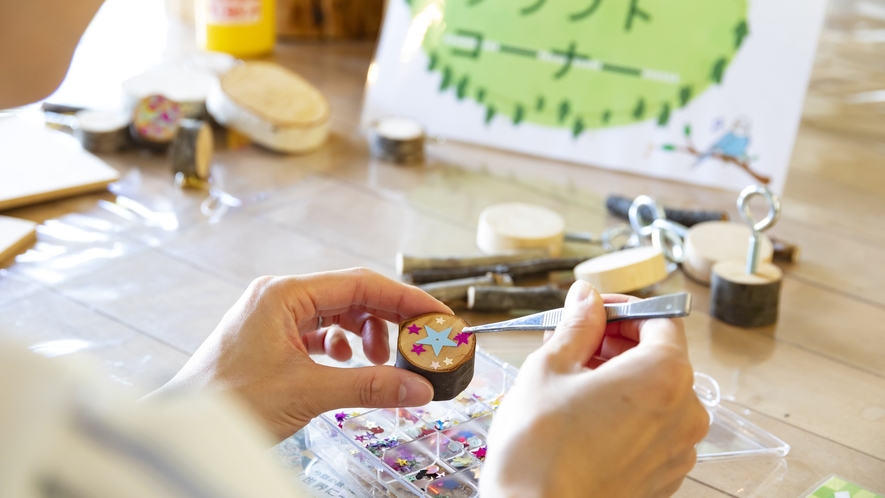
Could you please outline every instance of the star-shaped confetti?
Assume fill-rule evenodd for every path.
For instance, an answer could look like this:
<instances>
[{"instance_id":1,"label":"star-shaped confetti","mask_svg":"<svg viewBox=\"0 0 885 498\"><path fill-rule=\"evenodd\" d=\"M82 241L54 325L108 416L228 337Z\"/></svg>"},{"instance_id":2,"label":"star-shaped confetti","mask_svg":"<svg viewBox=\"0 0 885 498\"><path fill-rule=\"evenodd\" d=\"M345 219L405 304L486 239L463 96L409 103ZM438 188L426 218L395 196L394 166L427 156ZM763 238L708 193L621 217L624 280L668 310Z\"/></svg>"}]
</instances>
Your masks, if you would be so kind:
<instances>
[{"instance_id":1,"label":"star-shaped confetti","mask_svg":"<svg viewBox=\"0 0 885 498\"><path fill-rule=\"evenodd\" d=\"M441 317L439 317L435 320L437 324L443 324L445 323L445 319Z\"/></svg>"},{"instance_id":2,"label":"star-shaped confetti","mask_svg":"<svg viewBox=\"0 0 885 498\"><path fill-rule=\"evenodd\" d=\"M448 366L450 366L453 364L453 360L449 358L445 358L444 360L444 364Z\"/></svg>"},{"instance_id":3,"label":"star-shaped confetti","mask_svg":"<svg viewBox=\"0 0 885 498\"><path fill-rule=\"evenodd\" d=\"M419 355L424 352L426 352L426 351L423 345L419 344L414 344L411 351L417 355Z\"/></svg>"},{"instance_id":4,"label":"star-shaped confetti","mask_svg":"<svg viewBox=\"0 0 885 498\"><path fill-rule=\"evenodd\" d=\"M463 344L465 345L469 343L469 339L472 333L468 333L462 332L457 334L456 334L454 338L455 341L457 346L459 346Z\"/></svg>"},{"instance_id":5,"label":"star-shaped confetti","mask_svg":"<svg viewBox=\"0 0 885 498\"><path fill-rule=\"evenodd\" d=\"M335 414L335 417L336 421L340 423L347 419L348 415L344 412L340 412Z\"/></svg>"},{"instance_id":6,"label":"star-shaped confetti","mask_svg":"<svg viewBox=\"0 0 885 498\"><path fill-rule=\"evenodd\" d=\"M430 365L431 368L435 369L435 370L440 368L440 366L439 362L432 362Z\"/></svg>"},{"instance_id":7,"label":"star-shaped confetti","mask_svg":"<svg viewBox=\"0 0 885 498\"><path fill-rule=\"evenodd\" d=\"M472 452L478 459L483 460L486 456L487 451L487 447L483 446Z\"/></svg>"},{"instance_id":8,"label":"star-shaped confetti","mask_svg":"<svg viewBox=\"0 0 885 498\"><path fill-rule=\"evenodd\" d=\"M448 335L451 331L451 327L438 332L430 327L425 325L425 329L428 335L426 338L416 341L415 344L425 344L432 347L436 356L438 357L443 347L448 346L458 346L455 342L449 339Z\"/></svg>"},{"instance_id":9,"label":"star-shaped confetti","mask_svg":"<svg viewBox=\"0 0 885 498\"><path fill-rule=\"evenodd\" d=\"M420 327L415 324L413 324L408 327L409 334L418 334L420 331Z\"/></svg>"}]
</instances>

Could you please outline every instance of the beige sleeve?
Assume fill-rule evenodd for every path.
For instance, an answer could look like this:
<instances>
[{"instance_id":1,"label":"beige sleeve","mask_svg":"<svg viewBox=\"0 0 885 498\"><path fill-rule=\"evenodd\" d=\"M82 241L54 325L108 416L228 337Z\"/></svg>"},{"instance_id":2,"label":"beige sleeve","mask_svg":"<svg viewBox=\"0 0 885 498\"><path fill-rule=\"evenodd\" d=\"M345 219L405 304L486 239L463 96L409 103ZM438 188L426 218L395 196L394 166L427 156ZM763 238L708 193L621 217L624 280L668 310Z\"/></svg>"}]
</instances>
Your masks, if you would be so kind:
<instances>
[{"instance_id":1,"label":"beige sleeve","mask_svg":"<svg viewBox=\"0 0 885 498\"><path fill-rule=\"evenodd\" d=\"M0 496L35 497L39 496L130 497L299 497L294 484L267 451L273 442L236 401L220 397L197 396L137 403L126 395L58 359L44 359L0 340L0 456Z\"/></svg>"}]
</instances>

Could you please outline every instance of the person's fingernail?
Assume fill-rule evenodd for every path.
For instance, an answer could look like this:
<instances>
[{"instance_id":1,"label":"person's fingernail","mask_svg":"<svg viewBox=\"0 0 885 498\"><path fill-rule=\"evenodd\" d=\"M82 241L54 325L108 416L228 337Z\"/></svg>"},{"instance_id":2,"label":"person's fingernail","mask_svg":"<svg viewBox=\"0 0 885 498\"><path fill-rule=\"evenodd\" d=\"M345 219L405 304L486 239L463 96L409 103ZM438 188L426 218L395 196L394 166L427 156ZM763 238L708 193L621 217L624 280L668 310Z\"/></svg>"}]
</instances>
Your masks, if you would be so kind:
<instances>
[{"instance_id":1,"label":"person's fingernail","mask_svg":"<svg viewBox=\"0 0 885 498\"><path fill-rule=\"evenodd\" d=\"M592 289L591 285L587 282L582 280L578 280L570 287L566 300L566 304L575 304L584 300L590 296Z\"/></svg>"},{"instance_id":2,"label":"person's fingernail","mask_svg":"<svg viewBox=\"0 0 885 498\"><path fill-rule=\"evenodd\" d=\"M403 382L400 388L398 401L400 406L420 406L426 404L432 400L433 394L433 390L429 383L425 381L414 379L410 379Z\"/></svg>"}]
</instances>

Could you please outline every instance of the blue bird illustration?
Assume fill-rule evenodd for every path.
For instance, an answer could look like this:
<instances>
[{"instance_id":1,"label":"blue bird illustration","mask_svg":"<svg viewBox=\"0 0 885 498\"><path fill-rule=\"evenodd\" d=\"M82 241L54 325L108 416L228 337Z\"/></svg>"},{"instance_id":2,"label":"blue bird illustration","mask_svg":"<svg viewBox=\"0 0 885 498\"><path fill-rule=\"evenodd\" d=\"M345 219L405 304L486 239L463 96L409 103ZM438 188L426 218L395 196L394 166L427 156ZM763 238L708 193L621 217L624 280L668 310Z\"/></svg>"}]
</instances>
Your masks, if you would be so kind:
<instances>
[{"instance_id":1,"label":"blue bird illustration","mask_svg":"<svg viewBox=\"0 0 885 498\"><path fill-rule=\"evenodd\" d=\"M730 158L740 162L746 161L748 157L747 151L750 143L750 124L748 119L738 117L732 125L728 132L717 140L715 144L699 157L695 165L696 166L705 160L715 155L717 155L724 159Z\"/></svg>"}]
</instances>

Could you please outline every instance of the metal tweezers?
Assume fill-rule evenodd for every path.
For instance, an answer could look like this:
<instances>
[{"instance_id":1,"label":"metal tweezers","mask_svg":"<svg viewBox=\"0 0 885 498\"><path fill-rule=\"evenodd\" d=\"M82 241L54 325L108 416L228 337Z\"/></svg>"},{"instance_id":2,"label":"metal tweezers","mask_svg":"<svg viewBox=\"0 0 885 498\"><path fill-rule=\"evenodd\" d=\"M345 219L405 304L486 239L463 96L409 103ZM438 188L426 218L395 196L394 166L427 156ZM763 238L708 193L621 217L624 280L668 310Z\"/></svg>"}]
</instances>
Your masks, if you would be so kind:
<instances>
[{"instance_id":1,"label":"metal tweezers","mask_svg":"<svg viewBox=\"0 0 885 498\"><path fill-rule=\"evenodd\" d=\"M691 294L683 292L624 303L612 303L604 305L607 321L611 322L632 319L668 318L683 317L689 315L691 308ZM478 326L463 328L462 332L475 333L521 331L542 331L555 329L561 320L563 307L545 312L538 313L515 319Z\"/></svg>"}]
</instances>

